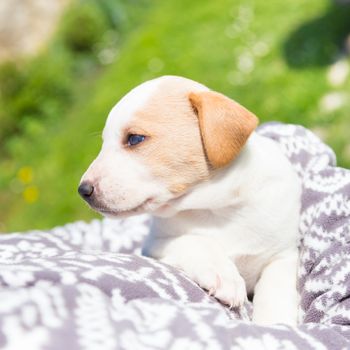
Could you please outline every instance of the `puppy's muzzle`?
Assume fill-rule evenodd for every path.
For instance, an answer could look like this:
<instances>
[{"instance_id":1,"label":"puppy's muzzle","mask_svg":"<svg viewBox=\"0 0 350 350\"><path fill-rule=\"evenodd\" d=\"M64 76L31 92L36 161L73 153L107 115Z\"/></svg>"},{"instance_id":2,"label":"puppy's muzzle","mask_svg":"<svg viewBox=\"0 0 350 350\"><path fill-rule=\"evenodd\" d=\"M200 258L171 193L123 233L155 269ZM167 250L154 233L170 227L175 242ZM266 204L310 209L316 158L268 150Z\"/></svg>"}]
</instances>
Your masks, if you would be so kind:
<instances>
[{"instance_id":1,"label":"puppy's muzzle","mask_svg":"<svg viewBox=\"0 0 350 350\"><path fill-rule=\"evenodd\" d=\"M78 188L78 192L81 196L82 198L88 202L91 202L93 199L94 191L94 187L91 183L87 182L84 182L80 184Z\"/></svg>"}]
</instances>

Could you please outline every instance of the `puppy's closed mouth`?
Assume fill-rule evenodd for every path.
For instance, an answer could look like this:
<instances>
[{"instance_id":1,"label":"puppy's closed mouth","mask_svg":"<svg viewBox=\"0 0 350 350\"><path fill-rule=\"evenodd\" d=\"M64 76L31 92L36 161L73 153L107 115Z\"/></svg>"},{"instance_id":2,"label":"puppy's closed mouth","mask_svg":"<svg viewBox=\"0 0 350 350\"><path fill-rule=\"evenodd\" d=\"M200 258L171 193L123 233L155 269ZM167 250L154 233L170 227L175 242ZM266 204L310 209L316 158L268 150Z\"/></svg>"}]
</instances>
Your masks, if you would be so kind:
<instances>
[{"instance_id":1,"label":"puppy's closed mouth","mask_svg":"<svg viewBox=\"0 0 350 350\"><path fill-rule=\"evenodd\" d=\"M132 208L128 209L112 209L107 207L103 207L99 206L100 207L95 206L91 206L92 209L101 213L102 214L109 216L121 216L133 213L137 213L141 211L144 207L154 199L150 198L144 201L140 204Z\"/></svg>"}]
</instances>

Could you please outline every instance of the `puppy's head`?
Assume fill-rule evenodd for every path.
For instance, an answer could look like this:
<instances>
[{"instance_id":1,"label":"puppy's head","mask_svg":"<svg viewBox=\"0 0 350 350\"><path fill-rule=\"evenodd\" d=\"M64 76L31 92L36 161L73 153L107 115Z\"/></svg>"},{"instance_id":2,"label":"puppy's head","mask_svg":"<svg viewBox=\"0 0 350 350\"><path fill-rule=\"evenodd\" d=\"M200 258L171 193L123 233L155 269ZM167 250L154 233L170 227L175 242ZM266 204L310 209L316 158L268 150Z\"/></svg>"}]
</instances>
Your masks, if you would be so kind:
<instances>
[{"instance_id":1,"label":"puppy's head","mask_svg":"<svg viewBox=\"0 0 350 350\"><path fill-rule=\"evenodd\" d=\"M92 208L108 216L120 216L146 212L162 215L162 210L170 205L175 198L186 195L193 186L210 178L212 172L227 165L234 160L257 125L257 118L242 106L221 94L211 91L206 87L188 79L172 76L165 76L142 84L131 91L118 102L109 114L103 133L103 145L99 154L82 177L79 192Z\"/></svg>"}]
</instances>

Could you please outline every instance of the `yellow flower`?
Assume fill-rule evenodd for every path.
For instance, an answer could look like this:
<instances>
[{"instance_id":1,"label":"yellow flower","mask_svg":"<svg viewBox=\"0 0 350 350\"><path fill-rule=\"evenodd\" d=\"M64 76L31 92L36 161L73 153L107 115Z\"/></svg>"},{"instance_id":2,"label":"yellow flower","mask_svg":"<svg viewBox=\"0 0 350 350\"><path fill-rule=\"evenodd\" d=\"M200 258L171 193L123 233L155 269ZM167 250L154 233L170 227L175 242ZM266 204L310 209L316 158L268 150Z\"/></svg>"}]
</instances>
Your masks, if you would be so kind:
<instances>
[{"instance_id":1,"label":"yellow flower","mask_svg":"<svg viewBox=\"0 0 350 350\"><path fill-rule=\"evenodd\" d=\"M31 167L27 166L20 168L17 174L17 176L21 183L26 184L28 184L32 182L33 178L33 170Z\"/></svg>"},{"instance_id":2,"label":"yellow flower","mask_svg":"<svg viewBox=\"0 0 350 350\"><path fill-rule=\"evenodd\" d=\"M37 187L35 186L30 186L26 188L25 189L23 192L23 196L24 200L28 203L33 203L37 201L39 196L39 192Z\"/></svg>"}]
</instances>

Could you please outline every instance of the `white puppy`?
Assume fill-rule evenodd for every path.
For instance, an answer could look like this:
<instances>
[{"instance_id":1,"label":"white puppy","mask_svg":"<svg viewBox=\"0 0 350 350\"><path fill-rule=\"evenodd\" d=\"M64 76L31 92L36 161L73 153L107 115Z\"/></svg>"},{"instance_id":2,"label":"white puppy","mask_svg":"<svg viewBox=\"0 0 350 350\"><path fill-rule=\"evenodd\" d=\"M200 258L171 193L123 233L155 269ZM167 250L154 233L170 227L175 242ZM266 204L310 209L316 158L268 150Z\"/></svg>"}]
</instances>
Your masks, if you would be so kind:
<instances>
[{"instance_id":1,"label":"white puppy","mask_svg":"<svg viewBox=\"0 0 350 350\"><path fill-rule=\"evenodd\" d=\"M253 114L234 101L196 82L181 77L165 76L142 84L131 91L117 103L110 113L104 129L102 150L83 176L78 191L92 208L108 216L119 217L148 212L154 217L151 233L144 247L144 254L158 259L181 269L193 280L225 304L236 307L242 306L248 295L253 295L253 321L261 324L284 323L294 325L297 321L298 295L296 290L298 229L301 187L299 180L291 165L274 142L255 133L258 120Z\"/></svg>"}]
</instances>

